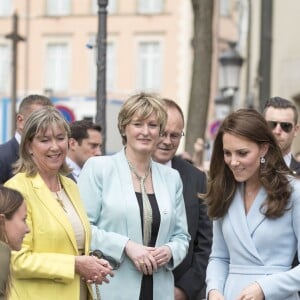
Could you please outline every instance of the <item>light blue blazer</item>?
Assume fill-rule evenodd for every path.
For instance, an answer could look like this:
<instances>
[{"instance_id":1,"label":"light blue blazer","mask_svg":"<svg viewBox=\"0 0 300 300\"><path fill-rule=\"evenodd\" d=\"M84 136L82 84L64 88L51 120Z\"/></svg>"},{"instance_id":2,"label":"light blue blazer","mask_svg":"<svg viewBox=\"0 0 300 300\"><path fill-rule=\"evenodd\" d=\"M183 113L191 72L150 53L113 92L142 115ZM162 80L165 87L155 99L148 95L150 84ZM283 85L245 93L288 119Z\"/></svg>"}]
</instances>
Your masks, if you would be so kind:
<instances>
[{"instance_id":1,"label":"light blue blazer","mask_svg":"<svg viewBox=\"0 0 300 300\"><path fill-rule=\"evenodd\" d=\"M293 189L289 204L290 209L285 212L281 217L274 219L267 218L261 213L260 208L267 195L265 189L261 188L247 215L246 216L243 201L243 184L239 186L228 212L223 218L214 221L213 228L213 243L212 250L207 271L207 292L213 289L217 289L224 295L226 300L231 300L236 299L240 292L248 285L256 281L261 287L265 296L265 300L294 300L299 299L297 291L300 291L300 266L291 269L291 265L296 252L300 253L300 180L290 178Z\"/></svg>"},{"instance_id":2,"label":"light blue blazer","mask_svg":"<svg viewBox=\"0 0 300 300\"><path fill-rule=\"evenodd\" d=\"M92 226L92 249L99 249L106 255L110 256L122 264L115 272L115 276L111 279L109 284L103 284L100 288L102 300L138 300L141 286L142 274L136 268L132 261L125 255L124 248L129 239L138 243L142 244L142 236L140 212L131 177L131 173L123 150L111 156L103 156L90 158L85 164L78 181L79 189L87 211L88 216ZM161 216L161 221L156 243L156 246L168 245L172 252L172 259L168 265L158 270L153 276L154 286L154 300L174 300L174 283L172 271L186 256L190 237L187 228L185 208L182 193L182 183L178 171L152 161L152 177L154 190Z\"/></svg>"}]
</instances>

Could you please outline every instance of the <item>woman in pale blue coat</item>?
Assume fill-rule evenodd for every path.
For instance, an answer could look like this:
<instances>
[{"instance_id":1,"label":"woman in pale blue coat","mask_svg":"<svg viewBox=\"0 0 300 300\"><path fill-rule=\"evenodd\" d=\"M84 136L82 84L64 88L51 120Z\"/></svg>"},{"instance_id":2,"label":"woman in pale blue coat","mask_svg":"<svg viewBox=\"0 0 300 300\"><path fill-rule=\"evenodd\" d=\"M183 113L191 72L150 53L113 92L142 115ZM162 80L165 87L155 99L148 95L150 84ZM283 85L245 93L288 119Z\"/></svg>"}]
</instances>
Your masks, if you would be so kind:
<instances>
[{"instance_id":1,"label":"woman in pale blue coat","mask_svg":"<svg viewBox=\"0 0 300 300\"><path fill-rule=\"evenodd\" d=\"M184 258L187 252L189 240L180 176L176 171L151 160L151 155L164 129L167 115L163 108L160 100L157 96L146 94L141 94L130 97L124 104L119 114L118 124L125 148L116 154L111 156L94 157L88 160L81 173L78 184L92 227L92 249L99 249L110 260L119 264L108 286L100 286L101 300L142 300L146 299L161 300L169 300L174 299L174 283L172 271Z\"/></svg>"},{"instance_id":2,"label":"woman in pale blue coat","mask_svg":"<svg viewBox=\"0 0 300 300\"><path fill-rule=\"evenodd\" d=\"M207 294L209 300L297 300L300 287L300 266L291 267L296 251L300 252L300 184L298 179L293 178L283 159L279 148L266 121L257 111L249 109L241 109L228 116L223 122L217 134L211 159L210 176L206 198L208 205L208 215L214 219L213 230L213 245L207 271Z\"/></svg>"}]
</instances>

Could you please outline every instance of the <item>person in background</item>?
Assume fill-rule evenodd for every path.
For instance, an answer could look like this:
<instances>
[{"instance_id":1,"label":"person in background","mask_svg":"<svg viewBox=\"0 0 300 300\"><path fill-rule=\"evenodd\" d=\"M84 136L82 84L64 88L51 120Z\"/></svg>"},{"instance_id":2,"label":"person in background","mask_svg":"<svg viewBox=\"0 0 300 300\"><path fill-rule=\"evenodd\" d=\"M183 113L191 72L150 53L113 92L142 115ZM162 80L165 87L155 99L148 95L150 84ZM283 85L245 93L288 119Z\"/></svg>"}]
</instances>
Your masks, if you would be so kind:
<instances>
[{"instance_id":1,"label":"person in background","mask_svg":"<svg viewBox=\"0 0 300 300\"><path fill-rule=\"evenodd\" d=\"M181 264L173 270L175 281L175 300L193 300L205 298L205 283L206 269L211 248L212 232L212 225L207 215L206 205L198 198L198 194L206 192L206 174L183 159L175 155L179 146L184 127L184 117L181 109L177 103L168 99L163 99L168 116L166 127L153 154L153 159L158 162L164 164L177 170L181 177L183 184L183 193L187 217L188 228L191 238L187 255ZM200 295L201 289L204 292Z\"/></svg>"},{"instance_id":2,"label":"person in background","mask_svg":"<svg viewBox=\"0 0 300 300\"><path fill-rule=\"evenodd\" d=\"M25 123L20 146L20 158L16 164L16 175L6 182L5 186L18 190L24 197L28 211L27 221L31 232L25 237L20 251L12 254L12 291L11 300L33 300L74 299L87 300L89 292L86 282L108 282L107 274L113 275L108 262L89 255L91 232L90 225L84 208L82 204L77 186L74 181L63 175L70 171L65 162L68 146L69 125L64 118L56 108L48 106L32 113Z\"/></svg>"},{"instance_id":3,"label":"person in background","mask_svg":"<svg viewBox=\"0 0 300 300\"><path fill-rule=\"evenodd\" d=\"M70 133L68 154L66 160L68 165L72 170L69 176L72 179L77 182L80 172L83 166L87 159L93 156L100 156L101 154L102 139L101 126L96 124L91 121L85 120L81 120L79 121L75 121L70 124L71 134Z\"/></svg>"},{"instance_id":4,"label":"person in background","mask_svg":"<svg viewBox=\"0 0 300 300\"><path fill-rule=\"evenodd\" d=\"M16 129L15 136L7 142L0 145L0 184L4 183L13 176L13 172L12 165L16 162L19 157L19 145L21 140L21 136L24 126L26 120L32 112L41 108L45 106L51 106L53 105L50 99L42 95L37 95L33 94L28 96L24 98L20 104L18 113L16 116Z\"/></svg>"},{"instance_id":5,"label":"person in background","mask_svg":"<svg viewBox=\"0 0 300 300\"><path fill-rule=\"evenodd\" d=\"M165 127L167 115L160 98L153 94L141 93L130 97L125 101L118 115L118 127L125 147L119 152L111 156L92 157L85 164L79 177L78 184L92 227L92 249L100 249L104 255L109 255L120 264L119 269L115 271L115 276L109 285L102 286L101 293L102 300L163 300L174 300L174 279L171 271L180 264L186 255L190 238L187 230L186 215L182 193L182 184L178 172L173 169L152 161L151 156Z\"/></svg>"},{"instance_id":6,"label":"person in background","mask_svg":"<svg viewBox=\"0 0 300 300\"><path fill-rule=\"evenodd\" d=\"M297 136L299 129L298 118L298 114L296 106L291 102L283 98L279 97L274 97L266 101L264 108L263 114L269 125L280 147L286 163L291 169L295 175L300 175L300 163L296 161L291 152L291 149L294 138Z\"/></svg>"},{"instance_id":7,"label":"person in background","mask_svg":"<svg viewBox=\"0 0 300 300\"><path fill-rule=\"evenodd\" d=\"M294 300L299 299L297 291L300 285L300 265L290 268L297 249L300 250L300 183L292 174L291 170L287 167L275 138L266 121L260 113L252 109L240 109L226 117L219 129L215 139L211 161L207 192L204 196L208 205L208 214L213 220L213 240L212 249L207 270L207 292L209 300L218 300L231 299L242 300L246 299L261 300Z\"/></svg>"},{"instance_id":8,"label":"person in background","mask_svg":"<svg viewBox=\"0 0 300 300\"><path fill-rule=\"evenodd\" d=\"M29 232L29 228L26 223L27 209L22 195L17 191L0 185L0 271L0 299L3 300L7 299L9 295L10 283L10 264L11 250L18 251L20 250L24 236Z\"/></svg>"}]
</instances>

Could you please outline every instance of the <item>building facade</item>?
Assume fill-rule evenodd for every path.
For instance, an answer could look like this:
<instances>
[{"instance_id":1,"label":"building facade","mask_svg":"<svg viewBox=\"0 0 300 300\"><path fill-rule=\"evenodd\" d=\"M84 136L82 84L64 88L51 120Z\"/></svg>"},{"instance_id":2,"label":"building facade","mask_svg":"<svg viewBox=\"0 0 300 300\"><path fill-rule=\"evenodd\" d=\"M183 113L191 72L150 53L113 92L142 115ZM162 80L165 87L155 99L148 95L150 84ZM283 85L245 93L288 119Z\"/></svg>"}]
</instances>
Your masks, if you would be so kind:
<instances>
[{"instance_id":1,"label":"building facade","mask_svg":"<svg viewBox=\"0 0 300 300\"><path fill-rule=\"evenodd\" d=\"M12 50L11 41L4 36L12 31L12 15L15 11L19 17L19 34L27 40L18 44L17 93L19 99L30 93L44 93L61 105L69 106L77 119L94 117L96 113L95 97L96 89L96 37L98 25L97 0L0 0L0 98L3 116L9 108L9 100L11 93L11 64ZM178 100L185 111L189 91L191 56L191 37L192 17L190 3L186 0L108 0L107 34L107 66L106 79L108 106L115 116L116 107L129 95L141 90L159 93L164 96ZM5 129L3 123L0 139L5 140L9 138L11 121L7 116ZM112 120L110 114L107 137L108 143L112 133L110 129L115 128L113 135L115 139L117 127L116 119ZM117 137L121 144L121 139Z\"/></svg>"}]
</instances>

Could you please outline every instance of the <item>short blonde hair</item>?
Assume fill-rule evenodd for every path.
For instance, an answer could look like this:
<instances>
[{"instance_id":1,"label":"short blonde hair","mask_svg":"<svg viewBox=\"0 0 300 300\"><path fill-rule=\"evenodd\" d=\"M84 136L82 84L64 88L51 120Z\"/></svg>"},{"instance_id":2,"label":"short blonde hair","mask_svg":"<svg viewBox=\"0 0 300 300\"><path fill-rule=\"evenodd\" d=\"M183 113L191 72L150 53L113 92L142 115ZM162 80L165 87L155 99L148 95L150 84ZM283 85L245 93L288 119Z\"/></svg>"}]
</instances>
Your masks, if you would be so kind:
<instances>
[{"instance_id":1,"label":"short blonde hair","mask_svg":"<svg viewBox=\"0 0 300 300\"><path fill-rule=\"evenodd\" d=\"M21 172L25 172L27 176L34 176L38 171L37 167L28 151L28 146L33 140L36 135L41 132L44 133L50 128L57 126L65 130L68 137L70 136L70 129L69 125L60 112L54 107L46 106L32 113L26 121L22 135L20 147L19 151L20 157L13 168L15 173ZM71 171L64 161L59 171L63 174L67 174Z\"/></svg>"},{"instance_id":2,"label":"short blonde hair","mask_svg":"<svg viewBox=\"0 0 300 300\"><path fill-rule=\"evenodd\" d=\"M124 134L126 126L131 122L134 115L137 114L140 119L143 120L147 119L152 113L156 114L160 129L160 134L162 134L165 128L167 120L167 113L164 107L163 101L158 95L154 94L146 93L143 92L132 96L127 99L122 106L118 116L118 128L121 135L124 146L127 142L126 136Z\"/></svg>"}]
</instances>

